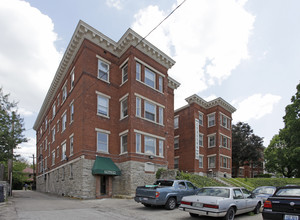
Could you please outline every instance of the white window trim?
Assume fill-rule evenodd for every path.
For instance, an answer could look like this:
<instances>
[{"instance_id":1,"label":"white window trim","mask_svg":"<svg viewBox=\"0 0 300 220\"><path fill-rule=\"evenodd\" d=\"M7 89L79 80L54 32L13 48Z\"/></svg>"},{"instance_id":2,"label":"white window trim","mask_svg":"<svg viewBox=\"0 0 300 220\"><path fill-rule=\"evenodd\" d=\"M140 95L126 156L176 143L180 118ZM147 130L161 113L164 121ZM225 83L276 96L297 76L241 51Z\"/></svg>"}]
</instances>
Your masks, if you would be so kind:
<instances>
[{"instance_id":1,"label":"white window trim","mask_svg":"<svg viewBox=\"0 0 300 220\"><path fill-rule=\"evenodd\" d=\"M220 116L223 116L219 118L221 118L220 122L220 126L228 130L230 130L231 126L231 121L232 119L226 115L221 112L220 111ZM222 121L223 123L222 118L223 117L225 117L227 119L227 123L228 127L224 126L223 127Z\"/></svg>"},{"instance_id":2,"label":"white window trim","mask_svg":"<svg viewBox=\"0 0 300 220\"><path fill-rule=\"evenodd\" d=\"M207 115L207 127L211 127L216 126L216 112L212 113ZM214 115L214 125L209 125L209 116L211 116Z\"/></svg>"},{"instance_id":3,"label":"white window trim","mask_svg":"<svg viewBox=\"0 0 300 220\"><path fill-rule=\"evenodd\" d=\"M111 96L105 94L98 91L95 91L97 95L97 115L101 117L108 118L110 118L110 114L109 114L110 110L109 105L110 103L109 102L111 98ZM98 96L101 96L108 99L108 106L107 113L108 115L106 116L107 115L99 114L98 111Z\"/></svg>"},{"instance_id":4,"label":"white window trim","mask_svg":"<svg viewBox=\"0 0 300 220\"><path fill-rule=\"evenodd\" d=\"M217 136L216 133L211 134L207 135L208 147L209 148L211 148L216 147L217 138L216 140ZM215 137L215 142L214 146L210 146L210 137L214 137L213 136Z\"/></svg>"},{"instance_id":5,"label":"white window trim","mask_svg":"<svg viewBox=\"0 0 300 220\"><path fill-rule=\"evenodd\" d=\"M175 139L178 139L178 148L175 148L175 146L174 146L174 150L176 150L180 148L180 145L179 145L179 135L176 136L174 136L174 143L175 143ZM175 145L175 144L174 145Z\"/></svg>"},{"instance_id":6,"label":"white window trim","mask_svg":"<svg viewBox=\"0 0 300 220\"><path fill-rule=\"evenodd\" d=\"M156 150L157 146L157 139L154 137L146 135L144 135L144 154L147 155L152 155L157 157L157 148ZM145 152L146 146L145 142L146 138L146 137L151 138L153 138L155 140L154 145L155 145L154 148L154 154Z\"/></svg>"},{"instance_id":7,"label":"white window trim","mask_svg":"<svg viewBox=\"0 0 300 220\"><path fill-rule=\"evenodd\" d=\"M119 134L120 138L120 155L127 154L128 152L128 138L129 140L128 135L128 129L124 131ZM122 143L123 145L122 141L122 137L125 135L127 135L127 151L122 152Z\"/></svg>"},{"instance_id":8,"label":"white window trim","mask_svg":"<svg viewBox=\"0 0 300 220\"><path fill-rule=\"evenodd\" d=\"M199 145L200 147L204 147L204 134L199 132L199 137L201 134L202 138L202 145L200 145L200 137L199 140Z\"/></svg>"},{"instance_id":9,"label":"white window trim","mask_svg":"<svg viewBox=\"0 0 300 220\"><path fill-rule=\"evenodd\" d=\"M68 95L67 84L68 80L67 79L62 87L62 91L61 89L62 93L62 100L61 105L63 105L63 104L67 99ZM66 95L64 101L63 98L64 88L66 88Z\"/></svg>"},{"instance_id":10,"label":"white window trim","mask_svg":"<svg viewBox=\"0 0 300 220\"><path fill-rule=\"evenodd\" d=\"M198 111L198 115L199 123L200 126L204 126L204 113L200 111ZM202 116L202 123L201 125L199 117L200 113Z\"/></svg>"},{"instance_id":11,"label":"white window trim","mask_svg":"<svg viewBox=\"0 0 300 220\"><path fill-rule=\"evenodd\" d=\"M155 73L159 74L160 76L164 77L166 76L151 66L141 60L136 57L133 58L139 63L143 65L147 68Z\"/></svg>"},{"instance_id":12,"label":"white window trim","mask_svg":"<svg viewBox=\"0 0 300 220\"><path fill-rule=\"evenodd\" d=\"M74 120L74 118L72 119L71 117L72 113L71 115L72 111L71 113L71 107L73 104L73 118L74 116L75 111L74 106L74 99L70 102L69 106L70 110L70 123L68 124L72 124Z\"/></svg>"},{"instance_id":13,"label":"white window trim","mask_svg":"<svg viewBox=\"0 0 300 220\"><path fill-rule=\"evenodd\" d=\"M157 106L161 106L159 107L165 108L165 106L150 99L145 97L146 96L143 96L137 93L134 93L135 96L147 101L152 103L156 105Z\"/></svg>"},{"instance_id":14,"label":"white window trim","mask_svg":"<svg viewBox=\"0 0 300 220\"><path fill-rule=\"evenodd\" d=\"M110 70L111 62L110 62L102 57L98 55L95 56L99 59L97 60L99 60L107 64L108 64L108 73L107 71L108 77L107 75L108 80L106 80L99 78L99 63L97 63L98 67L97 65L97 79L98 79L109 84L110 84Z\"/></svg>"},{"instance_id":15,"label":"white window trim","mask_svg":"<svg viewBox=\"0 0 300 220\"><path fill-rule=\"evenodd\" d=\"M142 135L140 133L135 133L135 152L138 154L142 154ZM139 135L140 146L138 147L140 147L140 151L137 151L137 134Z\"/></svg>"},{"instance_id":16,"label":"white window trim","mask_svg":"<svg viewBox=\"0 0 300 220\"><path fill-rule=\"evenodd\" d=\"M95 128L96 134L96 152L107 154L109 154L109 141L110 131L103 130L101 129ZM107 151L98 150L98 134L97 134L98 132L101 133L107 134Z\"/></svg>"},{"instance_id":17,"label":"white window trim","mask_svg":"<svg viewBox=\"0 0 300 220\"><path fill-rule=\"evenodd\" d=\"M129 77L129 72L128 63L124 65L121 70L122 74L122 82L120 86L121 86L127 82ZM127 65L127 78L124 82L123 80L124 74L124 69Z\"/></svg>"},{"instance_id":18,"label":"white window trim","mask_svg":"<svg viewBox=\"0 0 300 220\"><path fill-rule=\"evenodd\" d=\"M67 126L67 110L65 110L61 116L62 125L61 128L61 133L62 133L66 130ZM66 116L65 128L63 130L63 117Z\"/></svg>"},{"instance_id":19,"label":"white window trim","mask_svg":"<svg viewBox=\"0 0 300 220\"><path fill-rule=\"evenodd\" d=\"M200 161L198 158L198 166L199 168L203 168L204 166L203 167L204 163L204 155L200 154L199 155L199 159L201 156L202 160L202 167L200 167Z\"/></svg>"},{"instance_id":20,"label":"white window trim","mask_svg":"<svg viewBox=\"0 0 300 220\"><path fill-rule=\"evenodd\" d=\"M174 124L174 129L180 128L179 127L179 115L176 115L174 118L174 122L176 118L178 118L178 122L176 128Z\"/></svg>"},{"instance_id":21,"label":"white window trim","mask_svg":"<svg viewBox=\"0 0 300 220\"><path fill-rule=\"evenodd\" d=\"M229 143L226 144L229 145L230 145L231 141L231 138L228 136L222 133L220 133L220 137L223 136L227 138L229 142ZM220 147L227 149L228 149L232 148L227 146L228 147L226 147L222 145L222 137L220 140Z\"/></svg>"},{"instance_id":22,"label":"white window trim","mask_svg":"<svg viewBox=\"0 0 300 220\"><path fill-rule=\"evenodd\" d=\"M207 162L208 164L208 168L216 168L216 164L217 162L216 158L216 154L211 154L213 155L208 155L207 158L208 158ZM215 162L214 167L210 167L209 160L210 157L215 157Z\"/></svg>"},{"instance_id":23,"label":"white window trim","mask_svg":"<svg viewBox=\"0 0 300 220\"><path fill-rule=\"evenodd\" d=\"M72 156L74 153L74 133L73 133L69 136L69 140L70 144L69 142L70 151L70 155L68 156ZM71 140L70 142L71 138L73 138L73 148L72 152L73 151L71 155Z\"/></svg>"}]
</instances>

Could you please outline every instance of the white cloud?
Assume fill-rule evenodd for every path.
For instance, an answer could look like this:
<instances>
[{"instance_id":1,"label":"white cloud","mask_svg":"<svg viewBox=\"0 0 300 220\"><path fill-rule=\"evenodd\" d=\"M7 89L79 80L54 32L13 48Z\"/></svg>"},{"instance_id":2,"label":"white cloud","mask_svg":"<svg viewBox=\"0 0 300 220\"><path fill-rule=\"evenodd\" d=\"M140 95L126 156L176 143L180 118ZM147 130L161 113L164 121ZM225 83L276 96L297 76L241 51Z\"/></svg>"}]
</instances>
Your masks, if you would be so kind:
<instances>
[{"instance_id":1,"label":"white cloud","mask_svg":"<svg viewBox=\"0 0 300 220\"><path fill-rule=\"evenodd\" d=\"M220 83L230 76L232 70L236 68L243 59L248 59L249 57L247 46L249 37L254 24L255 17L244 9L245 0L235 1L237 0L204 0L200 1L194 0L187 1L158 28L146 39L151 42L166 53L172 56L176 63L170 71L171 76L182 84L176 92L176 99L175 106L179 107L184 103L184 99L192 94L198 93L217 83ZM132 28L143 36L147 34L173 9L183 1L178 0L176 5L169 11L160 10L157 6L150 6L139 11L135 16L135 21L132 25Z\"/></svg>"},{"instance_id":2,"label":"white cloud","mask_svg":"<svg viewBox=\"0 0 300 220\"><path fill-rule=\"evenodd\" d=\"M117 10L121 10L122 8L121 0L106 0L106 4L110 7L116 8Z\"/></svg>"},{"instance_id":3,"label":"white cloud","mask_svg":"<svg viewBox=\"0 0 300 220\"><path fill-rule=\"evenodd\" d=\"M18 106L27 116L31 112L38 112L47 91L59 64L62 54L56 50L54 43L57 39L52 20L47 16L43 14L37 9L30 6L30 4L24 1L12 0L0 0L0 27L1 31L0 52L0 85L6 93L10 93L11 99L19 102Z\"/></svg>"},{"instance_id":4,"label":"white cloud","mask_svg":"<svg viewBox=\"0 0 300 220\"><path fill-rule=\"evenodd\" d=\"M257 120L268 114L272 113L273 110L275 105L281 100L281 97L276 95L268 94L264 95L260 94L255 94L240 102L234 100L234 104L237 109L237 111L233 114L233 118L234 122L243 121L243 122L247 122L253 119Z\"/></svg>"}]
</instances>

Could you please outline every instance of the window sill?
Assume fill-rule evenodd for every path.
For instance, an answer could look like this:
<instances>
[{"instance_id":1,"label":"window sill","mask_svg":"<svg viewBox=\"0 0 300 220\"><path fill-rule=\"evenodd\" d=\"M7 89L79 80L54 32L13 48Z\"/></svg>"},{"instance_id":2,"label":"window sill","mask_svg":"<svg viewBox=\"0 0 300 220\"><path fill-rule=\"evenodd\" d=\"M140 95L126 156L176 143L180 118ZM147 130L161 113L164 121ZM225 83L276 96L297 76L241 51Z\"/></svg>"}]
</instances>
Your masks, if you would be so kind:
<instances>
[{"instance_id":1,"label":"window sill","mask_svg":"<svg viewBox=\"0 0 300 220\"><path fill-rule=\"evenodd\" d=\"M128 115L125 116L121 118L120 119L121 122L122 120L128 118Z\"/></svg>"},{"instance_id":2,"label":"window sill","mask_svg":"<svg viewBox=\"0 0 300 220\"><path fill-rule=\"evenodd\" d=\"M121 83L120 86L121 88L128 80L127 78L127 80Z\"/></svg>"},{"instance_id":3,"label":"window sill","mask_svg":"<svg viewBox=\"0 0 300 220\"><path fill-rule=\"evenodd\" d=\"M100 78L97 76L97 80L98 79L108 84L110 84L110 81L105 80Z\"/></svg>"},{"instance_id":4,"label":"window sill","mask_svg":"<svg viewBox=\"0 0 300 220\"><path fill-rule=\"evenodd\" d=\"M98 116L101 117L109 119L111 118L108 116L97 113Z\"/></svg>"}]
</instances>

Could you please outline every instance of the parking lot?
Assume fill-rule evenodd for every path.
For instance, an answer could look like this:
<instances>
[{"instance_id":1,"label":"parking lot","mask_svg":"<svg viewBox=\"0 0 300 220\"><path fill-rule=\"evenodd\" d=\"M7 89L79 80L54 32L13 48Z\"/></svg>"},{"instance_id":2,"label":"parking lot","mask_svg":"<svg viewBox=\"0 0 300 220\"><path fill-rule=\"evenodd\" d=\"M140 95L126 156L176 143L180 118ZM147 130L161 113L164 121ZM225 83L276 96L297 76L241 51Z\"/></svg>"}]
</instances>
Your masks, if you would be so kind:
<instances>
[{"instance_id":1,"label":"parking lot","mask_svg":"<svg viewBox=\"0 0 300 220\"><path fill-rule=\"evenodd\" d=\"M39 219L48 220L59 219L63 220L86 219L107 219L114 220L125 219L123 220L132 219L150 220L177 219L181 219L185 220L198 219L209 220L216 219L205 217L191 218L187 212L182 212L177 209L169 211L161 207L147 208L142 205L135 202L131 199L112 199L90 200L81 200L62 197L49 194L32 191L13 191L13 198L11 198L5 203L0 204L0 220L29 219ZM234 219L241 220L262 220L261 214L252 216L248 214L243 214L245 215L238 216Z\"/></svg>"}]
</instances>

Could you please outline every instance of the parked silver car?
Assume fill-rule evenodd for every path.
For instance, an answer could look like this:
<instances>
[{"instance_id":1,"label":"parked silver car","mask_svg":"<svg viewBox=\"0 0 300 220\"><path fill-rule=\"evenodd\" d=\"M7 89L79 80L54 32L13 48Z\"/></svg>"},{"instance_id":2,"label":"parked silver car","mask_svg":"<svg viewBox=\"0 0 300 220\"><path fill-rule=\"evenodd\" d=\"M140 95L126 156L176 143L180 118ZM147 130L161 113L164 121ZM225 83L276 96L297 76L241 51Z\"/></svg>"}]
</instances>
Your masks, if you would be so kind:
<instances>
[{"instance_id":1,"label":"parked silver car","mask_svg":"<svg viewBox=\"0 0 300 220\"><path fill-rule=\"evenodd\" d=\"M275 192L276 191L276 187L272 186L260 186L262 187L258 187L251 192L254 193L257 198L261 198L263 201L264 203L268 198L268 197L272 196Z\"/></svg>"},{"instance_id":2,"label":"parked silver car","mask_svg":"<svg viewBox=\"0 0 300 220\"><path fill-rule=\"evenodd\" d=\"M203 216L222 217L226 220L233 220L236 215L252 211L256 214L259 214L262 202L261 198L257 198L251 192L244 188L236 187L207 187L200 189L197 195L183 197L179 210L189 212L192 217L195 217L199 215Z\"/></svg>"}]
</instances>

